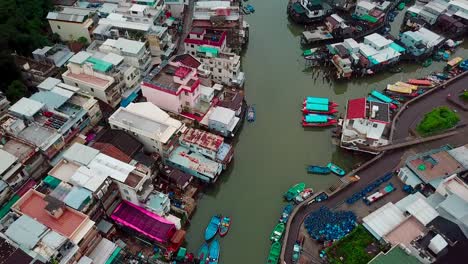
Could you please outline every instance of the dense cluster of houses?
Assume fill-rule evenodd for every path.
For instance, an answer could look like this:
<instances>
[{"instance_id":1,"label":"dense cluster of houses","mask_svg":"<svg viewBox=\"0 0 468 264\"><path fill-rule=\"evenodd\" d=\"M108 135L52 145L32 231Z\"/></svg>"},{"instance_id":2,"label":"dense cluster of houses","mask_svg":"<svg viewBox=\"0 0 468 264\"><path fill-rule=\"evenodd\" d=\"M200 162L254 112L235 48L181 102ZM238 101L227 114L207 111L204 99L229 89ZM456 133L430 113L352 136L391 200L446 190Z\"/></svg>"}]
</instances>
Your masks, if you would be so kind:
<instances>
[{"instance_id":1,"label":"dense cluster of houses","mask_svg":"<svg viewBox=\"0 0 468 264\"><path fill-rule=\"evenodd\" d=\"M127 243L132 236L155 245L146 256L169 260L185 241L185 227L196 207L196 195L201 187L215 182L229 165L234 155L234 147L231 142L240 126L245 106L242 88L246 77L240 69L240 51L248 39L249 25L243 20L238 1L197 1L191 14L186 0L105 1L101 2L64 1L57 0L55 9L47 14L51 31L64 43L38 49L29 57L15 56L15 61L32 91L31 95L12 103L0 94L0 240L3 255L8 263L109 263L120 258L121 263L131 263L134 243ZM192 25L184 35L184 19Z\"/></svg>"}]
</instances>

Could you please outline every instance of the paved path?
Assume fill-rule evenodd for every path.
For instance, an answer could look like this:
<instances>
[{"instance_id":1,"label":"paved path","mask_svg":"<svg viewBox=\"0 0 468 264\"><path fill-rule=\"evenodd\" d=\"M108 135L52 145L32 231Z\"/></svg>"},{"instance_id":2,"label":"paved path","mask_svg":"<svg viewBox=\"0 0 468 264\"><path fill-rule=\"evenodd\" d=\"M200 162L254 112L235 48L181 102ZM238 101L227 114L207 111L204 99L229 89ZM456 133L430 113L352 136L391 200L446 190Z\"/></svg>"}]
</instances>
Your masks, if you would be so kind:
<instances>
[{"instance_id":1,"label":"paved path","mask_svg":"<svg viewBox=\"0 0 468 264\"><path fill-rule=\"evenodd\" d=\"M301 207L294 217L289 220L289 228L285 237L281 259L281 263L292 263L292 252L293 246L299 235L301 227L306 216L317 209L321 206L325 206L333 208L340 204L358 190L362 189L377 178L392 170L396 169L404 152L404 148L387 152L370 166L359 171L360 180L352 185L333 196L329 200L319 203L313 203L309 205ZM430 111L435 107L449 104L446 99L449 92L453 95L457 94L465 89L468 82L468 75L465 75L456 81L450 84L444 89L441 88L421 98L409 105L408 109L404 110L399 116L395 123L395 131L392 139L397 140L407 138L410 134L410 128L415 126L421 118L423 114ZM446 144L459 145L467 143L466 135L468 134L468 128L464 127L459 133L453 136L430 142L431 147ZM464 112L459 114L464 116L462 118L466 119L467 114Z\"/></svg>"},{"instance_id":2,"label":"paved path","mask_svg":"<svg viewBox=\"0 0 468 264\"><path fill-rule=\"evenodd\" d=\"M185 51L184 46L184 41L188 34L192 24L192 19L194 10L194 6L195 0L189 0L189 3L187 8L184 13L183 24L183 30L178 41L177 52L176 54L179 55L184 54Z\"/></svg>"}]
</instances>

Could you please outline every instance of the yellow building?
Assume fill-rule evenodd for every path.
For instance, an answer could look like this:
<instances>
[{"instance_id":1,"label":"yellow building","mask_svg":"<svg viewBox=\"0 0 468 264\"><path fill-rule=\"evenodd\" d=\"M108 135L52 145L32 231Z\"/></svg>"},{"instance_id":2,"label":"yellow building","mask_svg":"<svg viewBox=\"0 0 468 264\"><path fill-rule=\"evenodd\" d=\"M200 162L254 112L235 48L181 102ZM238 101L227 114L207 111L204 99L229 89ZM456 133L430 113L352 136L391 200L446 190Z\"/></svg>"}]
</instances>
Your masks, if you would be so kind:
<instances>
[{"instance_id":1,"label":"yellow building","mask_svg":"<svg viewBox=\"0 0 468 264\"><path fill-rule=\"evenodd\" d=\"M93 15L92 11L88 9L80 8L64 7L61 11L49 12L47 16L51 29L53 33L57 33L63 41L69 41L76 40L81 37L85 37L91 43L91 32L94 24L92 19Z\"/></svg>"}]
</instances>

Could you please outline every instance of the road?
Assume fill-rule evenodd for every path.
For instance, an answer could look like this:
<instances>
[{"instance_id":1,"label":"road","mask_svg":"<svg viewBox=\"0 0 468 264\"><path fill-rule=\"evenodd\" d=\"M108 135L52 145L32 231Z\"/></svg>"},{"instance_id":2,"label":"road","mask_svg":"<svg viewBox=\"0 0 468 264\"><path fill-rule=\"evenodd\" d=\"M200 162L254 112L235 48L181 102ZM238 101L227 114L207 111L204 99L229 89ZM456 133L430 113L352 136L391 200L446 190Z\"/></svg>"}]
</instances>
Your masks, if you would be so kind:
<instances>
[{"instance_id":1,"label":"road","mask_svg":"<svg viewBox=\"0 0 468 264\"><path fill-rule=\"evenodd\" d=\"M316 210L321 206L326 206L330 208L334 208L348 198L358 190L362 189L377 178L384 175L387 172L395 169L404 153L404 149L390 151L385 153L383 157L377 160L370 166L364 169L359 172L360 180L332 197L327 201L319 203L313 203L300 209L297 213L294 218L290 219L290 226L288 235L285 237L284 260L282 258L282 263L292 263L292 252L293 246L299 235L300 229L303 222L307 215ZM449 104L446 99L449 93L455 95L467 88L468 79L468 75L465 76L448 85L446 89L439 89L431 94L423 97L413 103L406 109L401 114L395 123L395 131L393 137L394 140L404 139L410 135L410 128L414 127L421 118L423 113L427 113L435 107ZM465 127L462 132L454 136L434 141L429 144L432 146L440 146L444 144L460 145L468 142L465 135L468 133L468 129ZM462 120L467 118L465 113Z\"/></svg>"},{"instance_id":2,"label":"road","mask_svg":"<svg viewBox=\"0 0 468 264\"><path fill-rule=\"evenodd\" d=\"M189 0L189 3L187 8L184 12L183 22L183 31L178 41L177 51L176 54L180 55L185 53L184 46L184 41L188 34L192 24L192 19L194 10L194 6L195 0Z\"/></svg>"}]
</instances>

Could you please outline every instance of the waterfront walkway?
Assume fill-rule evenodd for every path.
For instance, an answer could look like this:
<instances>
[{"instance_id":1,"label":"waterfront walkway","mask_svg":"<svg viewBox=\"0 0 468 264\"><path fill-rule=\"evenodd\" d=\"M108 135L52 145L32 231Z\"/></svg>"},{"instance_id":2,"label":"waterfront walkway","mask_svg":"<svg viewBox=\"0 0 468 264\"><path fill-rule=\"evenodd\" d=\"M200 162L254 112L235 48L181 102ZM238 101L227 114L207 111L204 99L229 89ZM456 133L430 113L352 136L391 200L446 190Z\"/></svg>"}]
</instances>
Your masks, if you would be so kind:
<instances>
[{"instance_id":1,"label":"waterfront walkway","mask_svg":"<svg viewBox=\"0 0 468 264\"><path fill-rule=\"evenodd\" d=\"M320 203L309 203L309 200L296 207L287 224L281 255L281 263L292 263L292 254L293 246L297 239L301 231L301 227L306 217L312 212L323 206L334 208L341 204L354 193L358 190L362 189L377 178L384 175L385 173L396 169L405 151L402 147L381 154L373 159L368 166L363 166L357 172L361 179L357 182L350 185L330 197L330 199ZM444 85L446 88L439 87L432 90L423 96L414 99L406 103L396 115L392 124L391 139L396 141L403 140L410 136L411 131L421 119L424 113L430 112L435 107L445 105L450 105L446 98L448 94L456 95L465 89L468 82L468 73L464 73L463 75L448 82ZM466 136L468 132L468 128L465 126L458 129L458 133L448 137L444 137L430 142L428 148L439 146L446 144L451 144L456 146L467 143ZM467 113L462 111L460 114L463 122L467 119Z\"/></svg>"}]
</instances>

